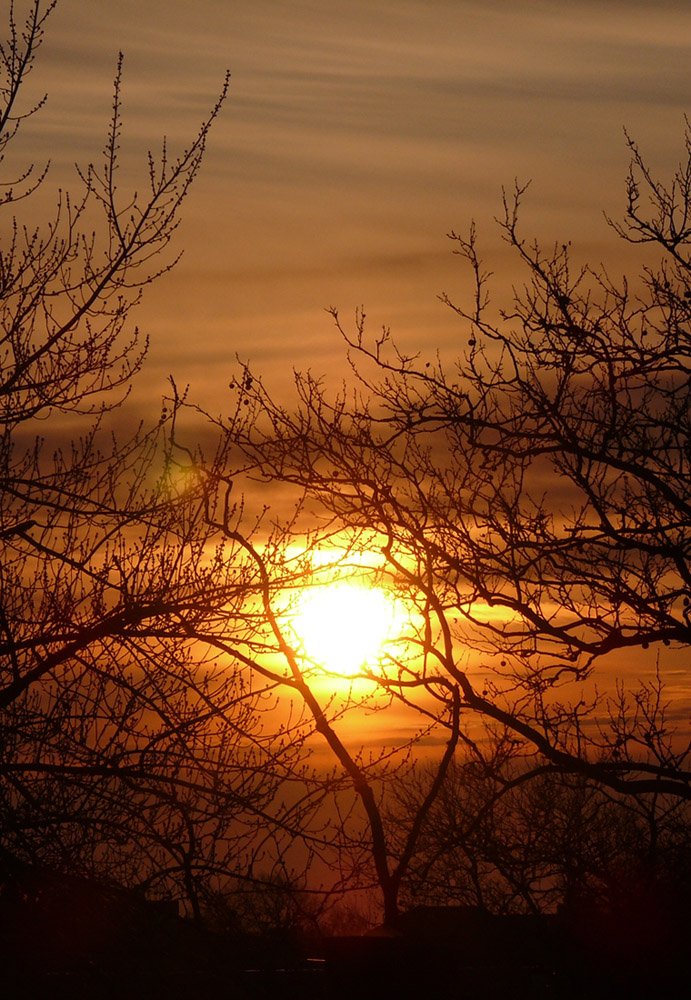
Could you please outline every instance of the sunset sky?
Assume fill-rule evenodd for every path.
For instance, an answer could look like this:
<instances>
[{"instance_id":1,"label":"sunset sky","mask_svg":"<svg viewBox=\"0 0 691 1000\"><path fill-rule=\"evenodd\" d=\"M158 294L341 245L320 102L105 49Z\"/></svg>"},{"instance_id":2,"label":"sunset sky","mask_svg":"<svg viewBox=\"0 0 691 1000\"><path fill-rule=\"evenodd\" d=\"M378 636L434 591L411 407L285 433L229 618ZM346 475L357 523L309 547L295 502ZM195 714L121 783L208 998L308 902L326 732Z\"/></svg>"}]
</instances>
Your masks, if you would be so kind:
<instances>
[{"instance_id":1,"label":"sunset sky","mask_svg":"<svg viewBox=\"0 0 691 1000\"><path fill-rule=\"evenodd\" d=\"M336 378L345 373L342 345L324 308L338 306L346 325L363 304L373 331L385 324L407 349L452 356L463 330L437 297L442 291L461 301L470 286L445 234L465 231L475 218L488 265L495 271L499 299L517 275L493 219L501 209L501 186L532 179L523 214L523 231L548 243L572 240L575 259L607 263L614 274L628 262L602 214L621 215L628 158L623 127L639 142L653 168L669 176L680 158L688 99L691 4L618 0L520 3L503 0L310 0L108 0L62 0L53 14L27 92L49 94L47 106L25 126L19 152L40 162L52 159L42 204L52 203L57 186L76 186L75 164L98 160L107 132L118 49L124 52L122 187L143 187L147 153L166 134L173 149L183 148L215 101L227 68L233 73L229 99L212 132L205 164L186 205L177 245L185 254L176 271L149 288L136 320L151 339L150 357L132 396L137 406L158 407L170 373L210 410L224 410L237 357L249 362L276 394L288 394L293 368ZM667 689L682 713L688 692L686 664L680 664Z\"/></svg>"},{"instance_id":2,"label":"sunset sky","mask_svg":"<svg viewBox=\"0 0 691 1000\"><path fill-rule=\"evenodd\" d=\"M381 924L386 976L376 980L378 952L352 947L364 962L340 996L390 985L391 957L410 951L425 988L459 978L494 995L490 957L503 954L495 982L573 989L607 971L580 924L635 985L637 940L643 968L672 972L691 930L691 520L689 333L691 302L691 0L8 0L0 42L0 207L6 211L0 251L0 957L29 996L33 983L108 984L217 984L229 978L213 956L227 953L229 975L250 992L301 982L314 997L340 983L351 953L322 942ZM136 963L120 923L141 942ZM511 212L513 192L522 192L517 230Z\"/></svg>"},{"instance_id":3,"label":"sunset sky","mask_svg":"<svg viewBox=\"0 0 691 1000\"><path fill-rule=\"evenodd\" d=\"M489 261L506 287L512 275L492 220L500 208L501 186L533 179L523 218L525 231L550 241L572 239L576 256L617 264L618 247L601 214L621 212L627 159L622 130L625 125L659 169L672 170L679 158L688 93L691 4L666 0L591 0L514 3L509 0L188 0L62 0L51 18L30 87L50 92L48 105L25 129L23 151L53 159L49 185L74 183L73 163L97 159L105 137L118 49L125 51L123 145L128 172L142 185L145 149L167 134L175 147L189 139L221 86L226 67L232 72L231 96L210 140L207 160L188 203L178 239L186 254L176 273L151 288L137 321L152 338L151 357L138 395L158 399L168 373L221 406L237 352L277 387L285 385L293 367L340 373L342 350L324 308L335 304L346 319L363 303L373 330L386 323L401 342L427 352L452 350L459 327L435 297L443 291L460 298L467 285L445 235L451 228L463 232L475 217Z\"/></svg>"}]
</instances>

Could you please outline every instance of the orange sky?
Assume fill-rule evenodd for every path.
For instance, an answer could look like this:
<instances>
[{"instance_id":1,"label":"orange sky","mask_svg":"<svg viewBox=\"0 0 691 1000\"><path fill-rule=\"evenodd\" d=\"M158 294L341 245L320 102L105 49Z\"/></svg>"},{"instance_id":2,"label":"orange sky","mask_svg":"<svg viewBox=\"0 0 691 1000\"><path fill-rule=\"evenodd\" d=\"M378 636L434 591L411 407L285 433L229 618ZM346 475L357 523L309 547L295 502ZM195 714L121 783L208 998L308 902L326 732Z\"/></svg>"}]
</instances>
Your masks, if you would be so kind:
<instances>
[{"instance_id":1,"label":"orange sky","mask_svg":"<svg viewBox=\"0 0 691 1000\"><path fill-rule=\"evenodd\" d=\"M476 220L494 270L508 274L492 218L499 210L501 184L533 178L524 216L525 229L551 240L573 239L576 254L616 261L617 246L601 215L621 210L627 158L621 129L625 124L658 166L671 168L679 158L688 93L691 4L626 0L525 2L498 0L63 0L53 15L31 84L50 93L49 105L25 128L24 149L53 159L49 185L72 183L74 162L97 158L105 135L117 49L125 51L125 146L133 172L143 180L143 150L166 132L174 144L190 136L220 86L226 66L233 74L230 100L212 135L205 167L189 200L180 239L186 255L177 272L152 288L136 319L153 340L150 361L138 395L157 399L168 373L221 406L236 352L280 386L293 367L340 371L340 347L323 307L336 304L346 318L363 302L373 329L385 322L401 340L426 352L452 347L459 329L435 296L442 291L461 297L465 284L444 234Z\"/></svg>"},{"instance_id":2,"label":"orange sky","mask_svg":"<svg viewBox=\"0 0 691 1000\"><path fill-rule=\"evenodd\" d=\"M43 197L75 182L73 163L97 159L106 135L118 48L125 52L123 178L141 186L147 170L143 152L166 132L174 148L190 138L220 89L226 67L232 71L231 97L211 136L205 165L187 204L178 240L186 255L176 271L153 286L135 318L152 340L150 359L132 397L156 408L170 372L210 409L222 410L237 354L255 367L278 392L285 392L293 367L338 376L343 370L341 345L323 308L335 304L346 319L363 303L373 330L385 323L407 348L452 354L459 324L435 297L444 290L459 300L469 285L444 234L476 220L489 263L505 289L514 275L492 219L500 209L502 185L533 178L523 217L525 231L550 242L572 240L575 257L619 265L622 253L601 212L617 216L623 208L627 156L621 127L637 138L655 169L671 171L679 160L688 98L691 4L682 0L584 0L517 3L511 0L60 0L30 81L34 93L50 92L48 105L24 127L21 152L53 162Z\"/></svg>"}]
</instances>

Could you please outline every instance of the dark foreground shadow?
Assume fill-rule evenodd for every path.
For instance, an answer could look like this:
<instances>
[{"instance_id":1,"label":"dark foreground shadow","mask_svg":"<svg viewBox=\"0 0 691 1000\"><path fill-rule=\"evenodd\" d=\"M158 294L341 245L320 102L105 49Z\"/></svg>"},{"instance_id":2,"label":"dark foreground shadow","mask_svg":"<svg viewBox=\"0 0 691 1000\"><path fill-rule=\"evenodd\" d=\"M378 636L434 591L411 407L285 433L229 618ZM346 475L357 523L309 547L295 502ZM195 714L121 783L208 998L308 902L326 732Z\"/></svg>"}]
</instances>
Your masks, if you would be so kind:
<instances>
[{"instance_id":1,"label":"dark foreground shadow","mask_svg":"<svg viewBox=\"0 0 691 1000\"><path fill-rule=\"evenodd\" d=\"M28 867L3 882L0 894L0 993L4 1000L187 1000L193 996L205 1000L379 1000L438 997L447 1000L600 1000L679 997L679 982L689 983L691 927L685 914L649 907L647 912L605 913L584 905L553 916L496 916L468 907L421 907L404 915L395 931L383 928L362 937L337 937L306 943L286 934L251 935L239 933L218 934L179 916L174 905L150 902L133 892Z\"/></svg>"}]
</instances>

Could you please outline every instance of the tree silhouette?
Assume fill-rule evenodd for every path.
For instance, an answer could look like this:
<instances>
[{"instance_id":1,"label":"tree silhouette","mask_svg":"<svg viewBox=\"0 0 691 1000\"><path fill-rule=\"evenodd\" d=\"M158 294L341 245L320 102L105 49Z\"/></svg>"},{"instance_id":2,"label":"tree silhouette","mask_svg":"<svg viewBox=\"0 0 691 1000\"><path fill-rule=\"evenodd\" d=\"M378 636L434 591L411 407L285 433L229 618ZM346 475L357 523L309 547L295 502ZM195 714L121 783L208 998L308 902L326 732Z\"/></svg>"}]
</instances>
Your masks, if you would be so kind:
<instances>
[{"instance_id":1,"label":"tree silhouette","mask_svg":"<svg viewBox=\"0 0 691 1000\"><path fill-rule=\"evenodd\" d=\"M455 760L430 816L405 890L408 905L450 903L478 906L496 913L548 913L580 906L607 906L644 882L685 898L688 884L689 800L664 796L621 796L576 774L561 775L548 769L527 778L520 766L505 765L493 773L476 759ZM414 811L430 780L423 763L397 786L393 814L403 820Z\"/></svg>"},{"instance_id":2,"label":"tree silhouette","mask_svg":"<svg viewBox=\"0 0 691 1000\"><path fill-rule=\"evenodd\" d=\"M387 920L396 920L398 892L455 749L463 745L501 780L503 765L577 775L624 796L691 798L688 733L675 731L664 696L664 682L691 640L691 523L688 493L691 287L691 137L687 131L685 160L667 187L653 177L633 140L624 223L610 223L617 234L644 254L641 275L617 281L601 268L573 266L568 243L548 251L521 236L517 218L525 187L505 196L501 231L524 269L525 280L504 308L493 308L473 226L467 238L451 233L455 253L470 265L475 290L468 307L441 298L457 314L465 344L455 365L400 352L387 331L370 337L361 312L352 334L330 310L349 351L352 379L333 395L314 374L296 374L296 402L282 404L247 367L236 384L237 404L228 419L215 421L227 456L209 478L209 491L271 495L273 532L267 542L247 546L258 567L265 609L291 680L366 812L373 868L384 895ZM381 801L386 787L365 755L348 751L338 737L340 710L316 694L315 675L279 614L285 587L323 583L323 552L339 553L341 569L391 591L412 611L405 637L369 677L390 700L414 713L446 746L439 769L408 819L407 833L385 821ZM286 580L285 554L300 550L302 579ZM596 682L605 667L619 675L619 688L600 695ZM222 519L215 522L221 534L242 543L242 527L229 528Z\"/></svg>"},{"instance_id":3,"label":"tree silhouette","mask_svg":"<svg viewBox=\"0 0 691 1000\"><path fill-rule=\"evenodd\" d=\"M689 483L689 322L691 318L691 134L686 134L686 159L667 188L654 178L633 141L625 220L612 228L645 256L637 279L616 281L604 269L573 267L568 243L547 252L519 234L520 186L504 201L503 235L525 269L526 280L504 309L493 309L475 235L450 237L474 277L474 296L466 308L441 297L459 317L465 344L455 365L400 353L387 331L370 338L361 312L352 333L332 314L349 352L353 380L334 396L311 374L296 376L297 402L284 406L244 367L229 416L210 418L218 443L212 452L185 443L199 432L199 412L173 384L157 425L113 436L114 421L147 349L129 318L147 284L173 266L166 252L228 86L180 157L149 156L146 195L123 195L118 186L121 60L104 160L79 172L79 197L58 196L54 218L35 229L13 219L0 249L0 424L2 428L0 515L0 809L4 866L35 862L184 896L197 916L235 879L267 881L272 862L291 886L290 850L335 869L335 887L379 885L387 923L396 923L401 891L431 892L423 877L444 798L452 795L460 748L482 779L461 830L469 865L487 848L506 893L532 907L544 886L544 862L492 837L485 818L525 807L527 830L541 804L520 791L559 787L570 803L594 787L632 801L642 817L650 803L691 799L689 744L665 705L664 681L689 646L691 603ZM324 666L310 660L291 625L300 593L346 578L390 591L410 613L402 633L349 687L325 681ZM21 32L10 9L8 40L1 51L0 153L36 108L20 109L22 88L53 6L36 0ZM418 726L417 735L379 749L354 748L341 723L360 710L380 718L392 704ZM422 735L439 747L433 767L400 809L402 768ZM1 211L13 214L45 183L46 172L30 168L6 188ZM327 747L334 769L305 766L317 742ZM597 683L605 668L621 677L617 689L601 695Z\"/></svg>"},{"instance_id":4,"label":"tree silhouette","mask_svg":"<svg viewBox=\"0 0 691 1000\"><path fill-rule=\"evenodd\" d=\"M268 833L268 809L280 780L291 773L300 742L264 732L261 718L273 705L269 685L246 684L234 661L193 639L201 624L245 614L245 569L221 546L211 545L196 481L172 455L173 414L165 411L153 426L115 434L122 405L148 346L129 319L146 286L175 264L167 253L183 201L200 168L208 135L226 97L228 80L196 136L179 156L149 154L143 193L127 195L118 185L122 56L115 80L113 111L102 163L79 170L78 195L57 194L56 213L41 226L23 225L13 212L33 210L33 197L48 175L32 167L3 187L4 230L0 254L0 548L0 862L5 873L29 862L181 896L198 915L205 891L233 869L242 877L280 832ZM21 29L10 6L8 38L1 50L0 152L38 108L22 108L23 89L54 5L35 0ZM284 807L283 828L290 827L289 808Z\"/></svg>"}]
</instances>

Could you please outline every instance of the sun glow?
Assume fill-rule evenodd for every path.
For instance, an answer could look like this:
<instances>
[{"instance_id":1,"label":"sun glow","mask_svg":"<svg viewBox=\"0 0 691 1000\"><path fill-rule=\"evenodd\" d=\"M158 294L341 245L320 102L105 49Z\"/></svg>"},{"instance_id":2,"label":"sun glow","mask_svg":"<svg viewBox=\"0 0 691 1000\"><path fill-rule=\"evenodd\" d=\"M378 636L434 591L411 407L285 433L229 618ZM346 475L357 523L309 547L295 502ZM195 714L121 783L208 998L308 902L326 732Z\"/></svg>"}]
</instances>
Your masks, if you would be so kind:
<instances>
[{"instance_id":1,"label":"sun glow","mask_svg":"<svg viewBox=\"0 0 691 1000\"><path fill-rule=\"evenodd\" d=\"M399 616L393 599L380 588L367 588L345 583L337 583L304 594L291 625L306 656L329 672L345 675L352 675L375 665L387 641L400 631Z\"/></svg>"}]
</instances>

